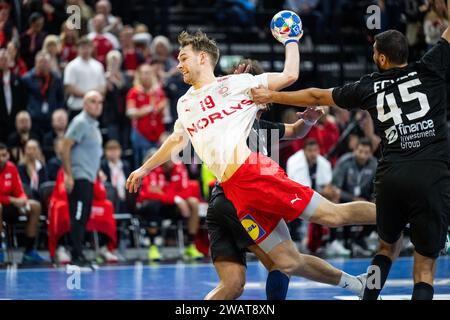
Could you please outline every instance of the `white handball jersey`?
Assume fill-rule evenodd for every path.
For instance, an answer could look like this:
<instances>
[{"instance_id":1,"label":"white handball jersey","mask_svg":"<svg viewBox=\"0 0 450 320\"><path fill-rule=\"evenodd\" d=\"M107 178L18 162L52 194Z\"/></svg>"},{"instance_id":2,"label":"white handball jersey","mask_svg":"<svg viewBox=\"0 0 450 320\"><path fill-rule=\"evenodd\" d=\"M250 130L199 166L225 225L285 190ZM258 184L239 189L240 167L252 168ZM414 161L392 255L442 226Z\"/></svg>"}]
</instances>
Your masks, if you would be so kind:
<instances>
[{"instance_id":1,"label":"white handball jersey","mask_svg":"<svg viewBox=\"0 0 450 320\"><path fill-rule=\"evenodd\" d=\"M239 164L243 163L250 153L245 141L249 134L259 108L251 99L250 89L261 85L268 88L267 73L256 76L246 74L233 75L217 78L216 81L197 90L192 87L178 101L177 107L178 119L175 124L174 132L187 136L191 141L195 151L200 158L210 169L213 174L220 180L229 164L234 162ZM239 151L237 151L238 156L235 160L235 151L239 146Z\"/></svg>"}]
</instances>

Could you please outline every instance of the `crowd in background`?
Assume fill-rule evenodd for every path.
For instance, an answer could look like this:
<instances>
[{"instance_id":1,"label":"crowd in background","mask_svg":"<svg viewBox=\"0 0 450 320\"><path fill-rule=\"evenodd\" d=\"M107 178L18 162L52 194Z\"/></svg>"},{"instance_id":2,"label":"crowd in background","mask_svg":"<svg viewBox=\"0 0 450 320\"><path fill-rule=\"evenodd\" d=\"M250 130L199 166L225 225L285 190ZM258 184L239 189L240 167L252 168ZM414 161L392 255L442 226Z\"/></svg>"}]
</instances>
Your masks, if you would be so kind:
<instances>
[{"instance_id":1,"label":"crowd in background","mask_svg":"<svg viewBox=\"0 0 450 320\"><path fill-rule=\"evenodd\" d=\"M148 258L157 260L161 258L155 244L164 214L173 209L188 220L187 245L191 247L200 224L199 203L207 201L211 179L201 166L170 163L155 170L146 180L138 197L131 200L125 190L125 177L160 145L171 131L176 117L176 102L188 87L177 70L176 46L168 37L167 27L158 16L151 23L145 19L133 21L130 11L124 10L123 16L117 14L124 5L118 1L48 0L23 0L18 8L15 1L0 0L0 142L7 146L10 163L16 166L28 198L43 202L40 186L49 181L57 181L61 163L62 142L70 121L82 111L84 94L95 89L104 95L104 108L99 120L104 143L104 154L98 183L108 184L115 190L118 202L114 204L114 212L131 212L143 218L152 250ZM336 109L328 111L304 139L279 143L280 162L291 178L311 187L332 201L345 202L362 199L373 201L372 184L376 168L376 160L379 143L369 116L364 112L351 113ZM444 0L380 0L376 1L361 1L364 5L377 4L381 7L383 29L395 28L405 32L415 57L437 41L448 23ZM349 0L294 0L280 1L236 0L213 2L221 8L216 19L223 22L234 16L234 25L245 27L259 27L254 13L259 9L284 8L300 12L304 23L310 29L314 39L329 35L333 28L321 33L322 25L338 27L340 15L352 5ZM370 227L327 230L317 225L295 222L290 225L294 240L303 241L309 252L331 255L370 255L372 249L368 240L374 229ZM188 6L193 4L187 1L152 1L140 3L147 13L160 6L159 11L169 15L169 6ZM70 5L79 5L81 16L80 29L74 29L65 8ZM287 109L281 116L282 122L293 123L298 119L294 110ZM107 260L115 260L110 248L104 252ZM201 257L200 253L191 248L190 256ZM47 214L40 207L39 214Z\"/></svg>"}]
</instances>

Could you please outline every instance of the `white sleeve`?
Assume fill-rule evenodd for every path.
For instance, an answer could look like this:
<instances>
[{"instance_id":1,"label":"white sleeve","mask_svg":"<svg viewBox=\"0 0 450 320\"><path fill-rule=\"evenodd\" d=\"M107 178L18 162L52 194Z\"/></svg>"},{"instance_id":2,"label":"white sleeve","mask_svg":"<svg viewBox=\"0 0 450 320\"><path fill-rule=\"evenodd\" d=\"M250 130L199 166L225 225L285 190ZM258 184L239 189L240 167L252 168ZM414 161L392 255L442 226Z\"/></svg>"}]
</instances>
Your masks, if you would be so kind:
<instances>
[{"instance_id":1,"label":"white sleeve","mask_svg":"<svg viewBox=\"0 0 450 320\"><path fill-rule=\"evenodd\" d=\"M106 86L106 80L104 68L102 64L101 63L96 61L97 62L98 70L98 85L101 86Z\"/></svg>"},{"instance_id":2,"label":"white sleeve","mask_svg":"<svg viewBox=\"0 0 450 320\"><path fill-rule=\"evenodd\" d=\"M254 81L256 84L256 86L260 86L261 85L266 88L268 88L268 75L267 73L264 73L254 76Z\"/></svg>"},{"instance_id":3,"label":"white sleeve","mask_svg":"<svg viewBox=\"0 0 450 320\"><path fill-rule=\"evenodd\" d=\"M76 74L75 69L76 69L72 63L69 63L66 67L64 71L63 78L63 84L66 85L76 85L77 81L76 80Z\"/></svg>"}]
</instances>

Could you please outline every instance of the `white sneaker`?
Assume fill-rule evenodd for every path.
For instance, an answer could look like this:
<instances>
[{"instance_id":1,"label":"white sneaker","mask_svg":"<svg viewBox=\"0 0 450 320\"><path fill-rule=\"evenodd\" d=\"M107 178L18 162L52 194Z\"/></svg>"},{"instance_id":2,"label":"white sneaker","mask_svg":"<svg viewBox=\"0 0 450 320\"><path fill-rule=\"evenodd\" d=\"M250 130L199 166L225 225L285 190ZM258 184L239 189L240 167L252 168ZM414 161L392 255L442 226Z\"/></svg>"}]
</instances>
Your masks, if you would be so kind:
<instances>
[{"instance_id":1,"label":"white sneaker","mask_svg":"<svg viewBox=\"0 0 450 320\"><path fill-rule=\"evenodd\" d=\"M356 276L356 277L361 283L362 284L362 288L358 296L358 297L361 301L363 298L366 285L367 279L367 273L366 273Z\"/></svg>"},{"instance_id":2,"label":"white sneaker","mask_svg":"<svg viewBox=\"0 0 450 320\"><path fill-rule=\"evenodd\" d=\"M58 247L55 254L56 260L59 264L67 264L71 262L71 258L67 250L63 246L59 246L61 247Z\"/></svg>"},{"instance_id":3,"label":"white sneaker","mask_svg":"<svg viewBox=\"0 0 450 320\"><path fill-rule=\"evenodd\" d=\"M105 246L101 248L99 253L102 258L108 263L117 263L119 260L119 258L111 252L108 250L106 246Z\"/></svg>"},{"instance_id":4,"label":"white sneaker","mask_svg":"<svg viewBox=\"0 0 450 320\"><path fill-rule=\"evenodd\" d=\"M328 244L326 248L325 253L328 257L348 257L351 255L351 251L345 248L342 244L342 243L337 240L334 240L334 241Z\"/></svg>"}]
</instances>

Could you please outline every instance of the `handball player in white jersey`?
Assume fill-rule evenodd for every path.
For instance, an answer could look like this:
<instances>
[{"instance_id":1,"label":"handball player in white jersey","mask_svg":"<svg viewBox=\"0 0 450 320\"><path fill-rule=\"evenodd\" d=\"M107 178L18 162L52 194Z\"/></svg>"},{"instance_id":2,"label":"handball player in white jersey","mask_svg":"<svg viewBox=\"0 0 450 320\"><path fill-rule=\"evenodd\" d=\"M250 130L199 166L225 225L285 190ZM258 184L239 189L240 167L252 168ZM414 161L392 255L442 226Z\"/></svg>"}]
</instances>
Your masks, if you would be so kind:
<instances>
[{"instance_id":1,"label":"handball player in white jersey","mask_svg":"<svg viewBox=\"0 0 450 320\"><path fill-rule=\"evenodd\" d=\"M363 286L361 280L333 268L326 262L320 259L306 263L291 239L285 223L299 218L330 227L359 224L375 224L375 205L368 202L355 202L344 204L333 204L309 188L301 185L288 178L285 172L276 162L261 154L252 153L248 147L246 141L260 106L255 105L250 95L250 89L261 85L272 90L279 90L290 85L297 80L299 71L299 54L298 41L301 36L295 38L277 39L285 45L286 54L284 71L280 73L266 73L256 76L241 74L215 78L214 70L219 58L219 50L215 42L211 40L201 31L193 35L183 31L178 38L180 45L178 70L183 74L183 80L192 86L179 100L177 105L178 117L174 131L154 155L130 175L127 181L127 189L131 192L137 192L143 179L150 171L178 154L190 140L198 156L210 169L220 182L228 199L233 203L238 213L238 218L255 243L263 249L276 264L277 269L289 275L303 276L312 280L338 285L359 293Z\"/></svg>"}]
</instances>

